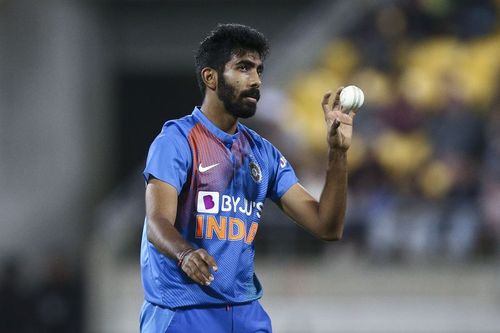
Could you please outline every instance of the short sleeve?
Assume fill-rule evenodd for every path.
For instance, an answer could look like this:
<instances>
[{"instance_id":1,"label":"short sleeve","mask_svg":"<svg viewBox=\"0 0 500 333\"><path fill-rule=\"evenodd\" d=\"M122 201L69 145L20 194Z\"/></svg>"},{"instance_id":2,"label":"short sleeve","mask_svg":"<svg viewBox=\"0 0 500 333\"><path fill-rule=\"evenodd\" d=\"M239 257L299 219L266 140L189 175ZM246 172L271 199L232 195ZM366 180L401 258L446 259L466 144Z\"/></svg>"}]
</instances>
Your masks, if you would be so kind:
<instances>
[{"instance_id":1,"label":"short sleeve","mask_svg":"<svg viewBox=\"0 0 500 333\"><path fill-rule=\"evenodd\" d=\"M269 162L269 166L271 166L270 175L270 181L269 186L268 195L272 200L276 202L287 192L290 187L298 182L296 175L292 167L279 150L270 144Z\"/></svg>"},{"instance_id":2,"label":"short sleeve","mask_svg":"<svg viewBox=\"0 0 500 333\"><path fill-rule=\"evenodd\" d=\"M151 175L152 176L175 187L179 194L187 179L187 173L192 164L192 157L190 148L186 137L178 126L173 122L167 122L164 126L161 133L157 136L151 145L149 150L145 168L143 174L146 183Z\"/></svg>"}]
</instances>

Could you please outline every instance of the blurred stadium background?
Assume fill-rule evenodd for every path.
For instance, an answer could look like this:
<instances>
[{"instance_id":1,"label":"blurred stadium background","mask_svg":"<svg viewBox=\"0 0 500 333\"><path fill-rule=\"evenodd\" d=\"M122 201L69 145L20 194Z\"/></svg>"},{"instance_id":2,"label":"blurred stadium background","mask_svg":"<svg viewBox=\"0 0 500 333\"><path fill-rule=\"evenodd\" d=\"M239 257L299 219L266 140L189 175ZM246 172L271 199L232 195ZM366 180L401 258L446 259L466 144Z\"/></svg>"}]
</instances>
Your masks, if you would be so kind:
<instances>
[{"instance_id":1,"label":"blurred stadium background","mask_svg":"<svg viewBox=\"0 0 500 333\"><path fill-rule=\"evenodd\" d=\"M285 218L272 203L267 204L262 225L256 238L257 270L266 291L262 301L273 319L274 332L500 332L500 75L500 1L446 0L315 1L305 0L183 0L88 0L0 0L0 333L22 332L137 332L142 293L138 269L139 240L144 216L142 169L148 146L165 120L188 114L200 101L193 70L193 52L201 38L219 22L237 22L252 25L266 34L272 43L257 117L247 122L281 149L293 164L301 180L316 196L321 190L326 160L323 121L319 105L323 92L341 85L356 84L366 92L365 106L356 118L355 142L349 153L350 171L349 207L344 238L340 243L324 243L313 239Z\"/></svg>"}]
</instances>

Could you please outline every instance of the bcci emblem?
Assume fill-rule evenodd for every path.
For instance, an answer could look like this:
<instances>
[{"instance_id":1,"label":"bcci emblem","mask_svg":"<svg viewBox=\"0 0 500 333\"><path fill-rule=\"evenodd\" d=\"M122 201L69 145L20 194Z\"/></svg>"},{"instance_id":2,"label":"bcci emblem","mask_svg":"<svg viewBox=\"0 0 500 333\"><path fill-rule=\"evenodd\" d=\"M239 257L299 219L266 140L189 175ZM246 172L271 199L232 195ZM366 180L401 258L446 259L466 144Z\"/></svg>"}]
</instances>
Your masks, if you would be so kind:
<instances>
[{"instance_id":1,"label":"bcci emblem","mask_svg":"<svg viewBox=\"0 0 500 333\"><path fill-rule=\"evenodd\" d=\"M249 163L250 173L252 178L256 183L260 183L262 180L262 174L261 170L259 166L256 162L252 161Z\"/></svg>"}]
</instances>

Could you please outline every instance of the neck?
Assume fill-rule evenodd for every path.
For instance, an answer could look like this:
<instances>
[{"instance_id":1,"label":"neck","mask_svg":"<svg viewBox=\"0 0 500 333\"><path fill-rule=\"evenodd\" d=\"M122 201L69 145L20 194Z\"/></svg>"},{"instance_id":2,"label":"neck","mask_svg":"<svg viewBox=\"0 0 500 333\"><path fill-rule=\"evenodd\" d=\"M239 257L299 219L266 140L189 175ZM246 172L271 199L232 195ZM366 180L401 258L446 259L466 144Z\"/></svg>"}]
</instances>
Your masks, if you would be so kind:
<instances>
[{"instance_id":1,"label":"neck","mask_svg":"<svg viewBox=\"0 0 500 333\"><path fill-rule=\"evenodd\" d=\"M228 113L223 104L218 98L210 98L210 96L206 95L202 105L201 109L206 117L216 126L223 131L229 134L234 134L236 131L238 119L232 115Z\"/></svg>"}]
</instances>

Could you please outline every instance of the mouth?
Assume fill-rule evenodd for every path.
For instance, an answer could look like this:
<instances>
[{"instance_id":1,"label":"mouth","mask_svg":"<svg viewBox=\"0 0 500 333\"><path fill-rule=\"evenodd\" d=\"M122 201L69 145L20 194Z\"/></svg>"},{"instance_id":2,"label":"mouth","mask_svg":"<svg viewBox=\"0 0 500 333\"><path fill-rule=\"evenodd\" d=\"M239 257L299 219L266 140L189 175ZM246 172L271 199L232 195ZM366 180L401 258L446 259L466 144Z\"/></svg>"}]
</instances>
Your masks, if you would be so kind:
<instances>
[{"instance_id":1,"label":"mouth","mask_svg":"<svg viewBox=\"0 0 500 333\"><path fill-rule=\"evenodd\" d=\"M249 96L245 96L247 97L244 97L244 99L255 104L257 103L258 99L254 97Z\"/></svg>"},{"instance_id":2,"label":"mouth","mask_svg":"<svg viewBox=\"0 0 500 333\"><path fill-rule=\"evenodd\" d=\"M245 101L255 104L259 101L260 97L260 93L259 89L255 88L251 88L247 90L243 92L242 93L241 95Z\"/></svg>"}]
</instances>

